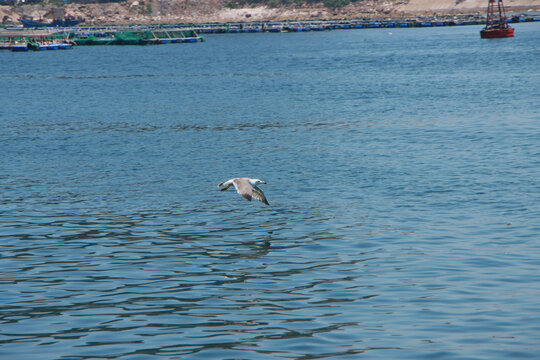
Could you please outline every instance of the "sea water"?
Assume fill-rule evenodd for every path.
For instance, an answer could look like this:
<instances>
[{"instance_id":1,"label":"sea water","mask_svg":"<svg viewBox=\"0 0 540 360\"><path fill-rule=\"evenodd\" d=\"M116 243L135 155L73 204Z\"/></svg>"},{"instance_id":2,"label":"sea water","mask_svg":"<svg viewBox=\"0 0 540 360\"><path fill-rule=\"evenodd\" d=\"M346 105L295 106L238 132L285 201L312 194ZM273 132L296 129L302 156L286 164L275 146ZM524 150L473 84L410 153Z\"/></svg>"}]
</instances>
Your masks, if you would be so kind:
<instances>
[{"instance_id":1,"label":"sea water","mask_svg":"<svg viewBox=\"0 0 540 360\"><path fill-rule=\"evenodd\" d=\"M13 360L48 359L538 359L540 348L540 114L540 23L516 24L516 36L510 39L480 40L479 26L409 29L369 29L308 33L209 35L204 43L151 46L80 47L69 51L22 53L0 52L0 358ZM216 184L237 176L259 177L271 206L246 201L232 189L221 193Z\"/></svg>"}]
</instances>

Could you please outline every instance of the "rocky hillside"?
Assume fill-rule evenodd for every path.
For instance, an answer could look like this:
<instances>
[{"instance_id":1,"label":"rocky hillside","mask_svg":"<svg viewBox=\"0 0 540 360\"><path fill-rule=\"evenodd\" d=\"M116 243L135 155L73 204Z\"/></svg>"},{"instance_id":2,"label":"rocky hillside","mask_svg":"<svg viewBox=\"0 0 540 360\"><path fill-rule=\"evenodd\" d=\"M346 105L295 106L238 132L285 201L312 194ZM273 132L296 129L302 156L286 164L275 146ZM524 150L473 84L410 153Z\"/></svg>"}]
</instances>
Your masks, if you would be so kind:
<instances>
[{"instance_id":1,"label":"rocky hillside","mask_svg":"<svg viewBox=\"0 0 540 360\"><path fill-rule=\"evenodd\" d=\"M344 18L384 17L431 14L466 13L483 13L487 5L487 0L358 0L340 8L328 8L321 2L311 2L307 6L292 5L284 7L273 7L261 6L251 7L226 0L128 0L124 2L92 4L75 4L71 3L63 5L68 14L85 19L86 24L118 24L181 23L224 22L249 21ZM0 6L0 19L16 23L18 18L24 15L36 19L40 18L54 5L18 5L16 6ZM505 3L509 11L540 11L540 0L506 0Z\"/></svg>"}]
</instances>

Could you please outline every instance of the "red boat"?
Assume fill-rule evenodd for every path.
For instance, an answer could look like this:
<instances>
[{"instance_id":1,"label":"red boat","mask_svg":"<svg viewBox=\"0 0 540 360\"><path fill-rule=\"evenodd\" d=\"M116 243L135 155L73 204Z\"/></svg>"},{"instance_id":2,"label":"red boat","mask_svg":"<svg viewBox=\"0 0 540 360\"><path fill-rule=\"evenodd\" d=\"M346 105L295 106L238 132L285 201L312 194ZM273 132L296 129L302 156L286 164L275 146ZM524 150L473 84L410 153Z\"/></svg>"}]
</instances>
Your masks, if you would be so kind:
<instances>
[{"instance_id":1,"label":"red boat","mask_svg":"<svg viewBox=\"0 0 540 360\"><path fill-rule=\"evenodd\" d=\"M504 5L502 0L489 0L488 7L486 22L486 25L484 29L480 31L481 38L495 38L514 37L514 28L509 26L505 12ZM495 2L497 2L498 14L498 20L495 14Z\"/></svg>"}]
</instances>

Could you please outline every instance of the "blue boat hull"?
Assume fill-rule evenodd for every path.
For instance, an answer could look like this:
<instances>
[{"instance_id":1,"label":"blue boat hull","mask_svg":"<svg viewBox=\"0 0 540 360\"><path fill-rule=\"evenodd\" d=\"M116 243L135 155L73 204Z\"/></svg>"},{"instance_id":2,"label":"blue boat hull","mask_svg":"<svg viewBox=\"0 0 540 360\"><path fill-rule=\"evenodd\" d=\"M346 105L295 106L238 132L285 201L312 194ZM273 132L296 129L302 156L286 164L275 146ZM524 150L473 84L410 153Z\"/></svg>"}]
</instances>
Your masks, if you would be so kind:
<instances>
[{"instance_id":1,"label":"blue boat hull","mask_svg":"<svg viewBox=\"0 0 540 360\"><path fill-rule=\"evenodd\" d=\"M14 52L25 52L29 50L28 46L26 44L22 45L23 44L19 45L12 45L11 47L11 51Z\"/></svg>"},{"instance_id":2,"label":"blue boat hull","mask_svg":"<svg viewBox=\"0 0 540 360\"><path fill-rule=\"evenodd\" d=\"M24 25L22 26L26 28L47 27L69 27L78 25L81 21L74 19L56 20L52 22L48 23L40 21L33 20L27 19L17 19Z\"/></svg>"}]
</instances>

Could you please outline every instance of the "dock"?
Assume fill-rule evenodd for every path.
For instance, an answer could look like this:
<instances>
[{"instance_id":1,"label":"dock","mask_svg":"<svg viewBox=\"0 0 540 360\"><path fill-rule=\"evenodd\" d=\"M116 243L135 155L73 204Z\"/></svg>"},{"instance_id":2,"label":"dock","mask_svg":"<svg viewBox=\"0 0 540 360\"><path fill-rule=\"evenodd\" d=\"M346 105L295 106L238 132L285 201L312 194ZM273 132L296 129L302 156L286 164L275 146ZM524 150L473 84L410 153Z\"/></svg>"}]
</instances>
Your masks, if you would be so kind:
<instances>
[{"instance_id":1,"label":"dock","mask_svg":"<svg viewBox=\"0 0 540 360\"><path fill-rule=\"evenodd\" d=\"M70 49L74 46L97 45L152 45L174 43L191 43L204 41L203 37L199 36L195 30L183 28L165 28L142 29L137 27L105 28L67 28L61 29L55 28L35 30L31 30L25 29L21 31L14 30L9 32L0 32L0 50L10 50L16 52L29 51Z\"/></svg>"},{"instance_id":2,"label":"dock","mask_svg":"<svg viewBox=\"0 0 540 360\"><path fill-rule=\"evenodd\" d=\"M98 28L88 29L78 29L65 33L67 38L71 41L80 46L89 45L150 45L174 43L186 43L201 42L205 39L199 36L195 30L191 29L170 28L166 29L154 28L144 29L125 27L127 28L110 28L102 29Z\"/></svg>"}]
</instances>

